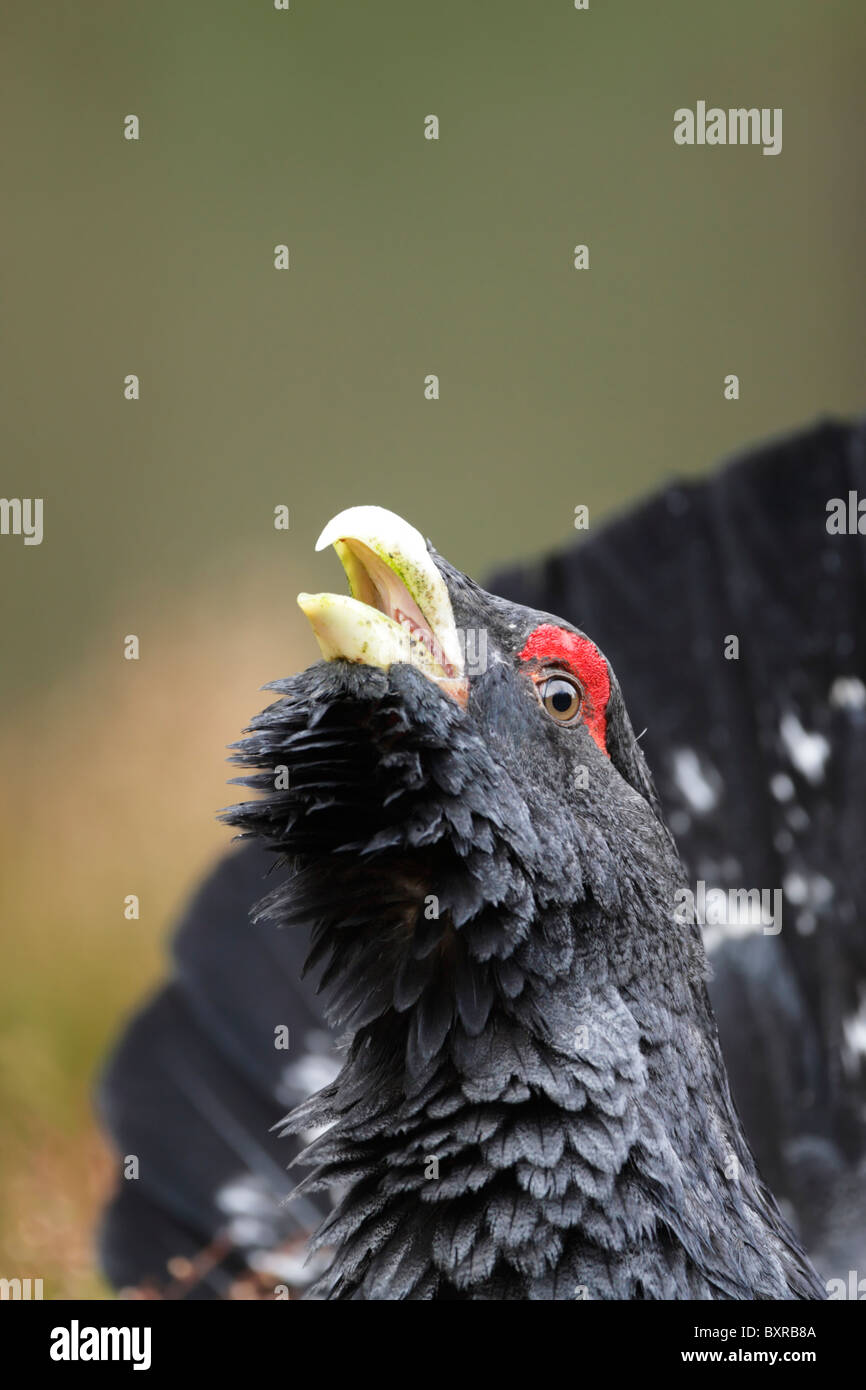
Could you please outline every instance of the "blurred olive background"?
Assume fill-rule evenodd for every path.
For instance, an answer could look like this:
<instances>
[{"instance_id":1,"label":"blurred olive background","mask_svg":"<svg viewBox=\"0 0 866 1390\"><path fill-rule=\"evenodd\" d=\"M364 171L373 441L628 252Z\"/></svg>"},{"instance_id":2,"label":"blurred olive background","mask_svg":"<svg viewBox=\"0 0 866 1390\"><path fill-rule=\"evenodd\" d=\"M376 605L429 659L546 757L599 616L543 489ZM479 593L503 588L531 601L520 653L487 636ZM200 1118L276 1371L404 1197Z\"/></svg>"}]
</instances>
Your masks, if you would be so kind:
<instances>
[{"instance_id":1,"label":"blurred olive background","mask_svg":"<svg viewBox=\"0 0 866 1390\"><path fill-rule=\"evenodd\" d=\"M592 525L671 475L703 472L728 451L825 414L863 408L865 22L859 0L592 4L578 13L570 0L334 3L206 0L19 4L3 16L2 59L6 252L2 378L2 495L44 497L44 544L0 536L2 639L0 882L3 969L0 973L0 1276L44 1277L47 1296L104 1294L92 1257L93 1222L114 1171L92 1116L92 1076L125 1015L164 970L166 931L184 896L229 839L213 815L229 799L223 748L263 701L258 687L317 654L293 603L296 590L343 586L335 557L312 554L319 527L343 506L374 501L406 515L473 575L572 538L574 506L588 504ZM675 147L672 112L697 103L784 108L783 149ZM122 660L125 634L140 636L141 660ZM590 270L572 269L574 244L589 244ZM740 375L741 400L723 400L725 374ZM141 921L123 919L127 893L141 895ZM275 244L290 246L291 270L273 269ZM291 530L274 530L273 508L290 506ZM126 374L140 376L141 400L124 400ZM424 376L439 375L441 399L425 401ZM123 119L137 114L140 141L123 139ZM441 121L439 142L423 139L427 114Z\"/></svg>"}]
</instances>

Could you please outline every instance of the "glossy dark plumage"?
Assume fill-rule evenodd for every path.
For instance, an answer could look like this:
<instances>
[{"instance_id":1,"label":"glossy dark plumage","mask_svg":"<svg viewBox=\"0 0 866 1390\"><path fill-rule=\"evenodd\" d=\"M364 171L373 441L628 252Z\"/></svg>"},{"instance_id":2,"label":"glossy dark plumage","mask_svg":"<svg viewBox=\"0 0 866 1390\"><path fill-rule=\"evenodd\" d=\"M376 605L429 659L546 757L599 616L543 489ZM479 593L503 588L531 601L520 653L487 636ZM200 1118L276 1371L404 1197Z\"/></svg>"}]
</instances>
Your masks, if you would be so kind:
<instances>
[{"instance_id":1,"label":"glossy dark plumage","mask_svg":"<svg viewBox=\"0 0 866 1390\"><path fill-rule=\"evenodd\" d=\"M283 697L255 721L238 759L263 771L248 782L265 796L233 811L230 821L295 861L294 876L266 902L266 915L287 928L313 922L311 960L322 962L333 1023L353 1038L338 1080L294 1114L289 1127L331 1126L303 1157L315 1170L301 1191L348 1185L348 1191L316 1239L335 1251L318 1291L330 1297L540 1299L820 1297L823 1290L757 1174L730 1098L704 984L704 956L699 930L673 923L676 888L685 880L613 676L607 711L607 757L584 727L562 728L545 714L517 657L529 635L552 618L490 596L441 560L458 627L486 632L488 668L473 678L466 712L414 668L397 665L388 673L343 662L323 663L275 687ZM275 791L273 768L289 768L289 790Z\"/></svg>"}]
</instances>

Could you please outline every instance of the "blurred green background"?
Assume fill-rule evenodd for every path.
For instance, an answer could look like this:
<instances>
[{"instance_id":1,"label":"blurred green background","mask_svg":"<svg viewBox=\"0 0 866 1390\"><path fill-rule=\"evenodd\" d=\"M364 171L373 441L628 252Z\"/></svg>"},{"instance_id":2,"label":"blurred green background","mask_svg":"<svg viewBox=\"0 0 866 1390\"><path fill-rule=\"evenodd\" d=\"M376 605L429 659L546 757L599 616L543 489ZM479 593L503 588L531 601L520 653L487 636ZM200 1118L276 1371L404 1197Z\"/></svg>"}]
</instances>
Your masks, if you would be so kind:
<instances>
[{"instance_id":1,"label":"blurred green background","mask_svg":"<svg viewBox=\"0 0 866 1390\"><path fill-rule=\"evenodd\" d=\"M701 473L728 451L822 415L863 409L865 28L858 0L591 5L578 13L570 0L333 3L199 0L72 4L7 6L1 50L6 236L2 361L2 495L45 498L43 545L0 536L2 800L0 804L0 1164L0 1276L44 1277L47 1296L102 1294L91 1251L93 1220L113 1173L92 1117L92 1074L127 1010L164 969L165 931L186 891L229 838L213 815L228 799L223 748L262 702L257 687L316 656L293 603L296 590L342 586L335 558L311 552L319 527L343 506L372 501L403 513L473 575L570 538L575 504L588 504L592 525L672 474ZM697 103L784 108L783 153L771 159L755 148L676 148L672 112ZM122 660L124 634L140 635L141 661ZM141 895L141 921L124 921L123 896ZM572 269L574 244L590 245L590 270ZM272 268L276 243L290 246L290 271ZM723 399L723 378L740 375L741 400ZM123 399L126 374L140 375L141 400ZM273 508L290 506L291 530L274 531ZM141 118L140 141L122 138L127 114ZM424 116L440 117L439 142L424 140ZM440 376L440 400L424 400L426 374Z\"/></svg>"}]
</instances>

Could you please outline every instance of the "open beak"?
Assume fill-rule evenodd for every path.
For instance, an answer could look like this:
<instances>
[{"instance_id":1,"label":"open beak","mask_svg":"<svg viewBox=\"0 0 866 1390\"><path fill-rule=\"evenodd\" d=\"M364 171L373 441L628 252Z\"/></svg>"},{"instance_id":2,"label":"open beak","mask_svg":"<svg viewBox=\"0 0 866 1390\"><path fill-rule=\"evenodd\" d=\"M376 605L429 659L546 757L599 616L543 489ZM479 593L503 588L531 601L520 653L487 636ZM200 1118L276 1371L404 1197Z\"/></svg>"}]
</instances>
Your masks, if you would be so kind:
<instances>
[{"instance_id":1,"label":"open beak","mask_svg":"<svg viewBox=\"0 0 866 1390\"><path fill-rule=\"evenodd\" d=\"M362 506L341 511L323 530L316 545L317 552L333 544L346 572L352 596L329 594L300 594L297 602L310 622L325 659L344 659L385 669L399 662L412 664L465 707L468 691L463 659L447 587L419 531L397 515L380 507Z\"/></svg>"}]
</instances>

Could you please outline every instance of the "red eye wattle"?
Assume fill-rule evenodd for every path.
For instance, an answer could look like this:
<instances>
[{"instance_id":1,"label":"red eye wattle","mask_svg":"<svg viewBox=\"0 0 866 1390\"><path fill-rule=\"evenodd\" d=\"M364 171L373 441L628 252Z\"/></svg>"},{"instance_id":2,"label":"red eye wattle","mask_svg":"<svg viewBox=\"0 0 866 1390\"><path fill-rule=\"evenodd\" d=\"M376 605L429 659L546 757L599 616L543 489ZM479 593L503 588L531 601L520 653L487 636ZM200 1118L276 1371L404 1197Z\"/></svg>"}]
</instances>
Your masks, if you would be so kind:
<instances>
[{"instance_id":1,"label":"red eye wattle","mask_svg":"<svg viewBox=\"0 0 866 1390\"><path fill-rule=\"evenodd\" d=\"M546 624L534 630L519 654L521 661L537 663L539 667L556 667L568 669L580 683L586 695L581 720L602 752L609 756L606 746L606 713L610 692L610 680L606 661L592 642L584 636Z\"/></svg>"}]
</instances>

